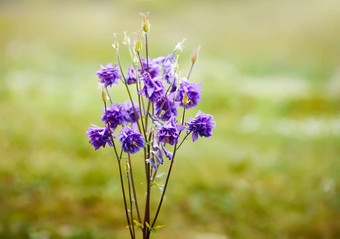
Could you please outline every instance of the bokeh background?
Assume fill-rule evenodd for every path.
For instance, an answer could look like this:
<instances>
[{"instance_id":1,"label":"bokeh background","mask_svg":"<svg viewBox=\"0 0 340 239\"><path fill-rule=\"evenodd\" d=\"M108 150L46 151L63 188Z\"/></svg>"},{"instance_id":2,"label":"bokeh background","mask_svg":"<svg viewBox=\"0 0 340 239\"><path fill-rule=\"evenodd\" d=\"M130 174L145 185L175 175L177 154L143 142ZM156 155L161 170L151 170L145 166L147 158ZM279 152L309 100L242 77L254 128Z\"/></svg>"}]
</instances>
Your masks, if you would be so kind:
<instances>
[{"instance_id":1,"label":"bokeh background","mask_svg":"<svg viewBox=\"0 0 340 239\"><path fill-rule=\"evenodd\" d=\"M136 32L141 26L139 12L151 11L150 53L152 57L167 55L182 38L187 38L180 62L181 72L186 75L190 66L190 55L193 49L200 45L202 49L191 79L203 83L202 100L198 108L215 116L217 124L213 137L186 144L179 153L159 222L167 226L159 231L161 238L221 239L226 238L340 238L340 167L339 163L340 155L340 5L338 0L311 0L289 1L280 0L178 1L151 0L127 1L19 1L1 0L0 6L0 238L127 238L116 163L111 150L94 151L85 133L91 122L100 125L102 104L95 74L101 64L115 61L112 32L116 32L122 41L123 31ZM118 86L112 90L114 99L120 102L126 99L123 89ZM122 48L123 65L127 68L130 63L128 52ZM195 116L197 107L189 113Z\"/></svg>"}]
</instances>

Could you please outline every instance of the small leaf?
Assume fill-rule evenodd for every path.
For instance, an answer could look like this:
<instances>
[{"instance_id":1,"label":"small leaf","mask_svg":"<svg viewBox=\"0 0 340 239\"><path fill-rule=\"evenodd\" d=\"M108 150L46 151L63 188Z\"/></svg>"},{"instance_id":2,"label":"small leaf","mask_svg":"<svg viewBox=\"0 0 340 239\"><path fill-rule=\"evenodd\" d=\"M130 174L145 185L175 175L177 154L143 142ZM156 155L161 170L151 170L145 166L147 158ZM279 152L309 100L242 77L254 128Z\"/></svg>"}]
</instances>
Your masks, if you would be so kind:
<instances>
[{"instance_id":1,"label":"small leaf","mask_svg":"<svg viewBox=\"0 0 340 239\"><path fill-rule=\"evenodd\" d=\"M151 228L148 222L145 222L147 227L150 229L151 229Z\"/></svg>"},{"instance_id":2,"label":"small leaf","mask_svg":"<svg viewBox=\"0 0 340 239\"><path fill-rule=\"evenodd\" d=\"M153 233L156 237L160 237L159 236L155 229L151 229L150 232Z\"/></svg>"},{"instance_id":3,"label":"small leaf","mask_svg":"<svg viewBox=\"0 0 340 239\"><path fill-rule=\"evenodd\" d=\"M136 220L133 220L133 221L137 227L141 228L144 226Z\"/></svg>"},{"instance_id":4,"label":"small leaf","mask_svg":"<svg viewBox=\"0 0 340 239\"><path fill-rule=\"evenodd\" d=\"M155 229L160 229L166 226L164 225L158 225L153 228L154 229L157 230Z\"/></svg>"}]
</instances>

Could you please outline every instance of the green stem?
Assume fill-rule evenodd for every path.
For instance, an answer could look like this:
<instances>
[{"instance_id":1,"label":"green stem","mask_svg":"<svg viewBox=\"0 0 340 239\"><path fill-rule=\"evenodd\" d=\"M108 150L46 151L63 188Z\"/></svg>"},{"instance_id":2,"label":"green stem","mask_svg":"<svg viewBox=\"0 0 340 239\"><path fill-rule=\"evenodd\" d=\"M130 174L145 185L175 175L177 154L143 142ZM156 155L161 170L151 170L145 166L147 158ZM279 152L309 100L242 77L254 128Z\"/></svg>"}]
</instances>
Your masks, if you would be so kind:
<instances>
[{"instance_id":1,"label":"green stem","mask_svg":"<svg viewBox=\"0 0 340 239\"><path fill-rule=\"evenodd\" d=\"M133 232L132 234L131 224L129 219L127 207L126 198L122 173L120 161L120 157L118 155L117 149L116 149L113 137L112 138L112 133L110 128L110 124L108 120L107 111L107 106L105 101L104 103L105 113L106 117L106 121L108 126L110 138L112 144L116 157L118 165L120 177L121 188L123 196L125 211L126 216L129 227L131 238L133 238Z\"/></svg>"},{"instance_id":2,"label":"green stem","mask_svg":"<svg viewBox=\"0 0 340 239\"><path fill-rule=\"evenodd\" d=\"M132 186L135 202L137 214L139 222L140 223L141 223L141 219L139 209L137 195L136 193L134 180L133 173L132 165L131 160L130 153L128 153L128 158L130 167L130 171L131 179Z\"/></svg>"}]
</instances>

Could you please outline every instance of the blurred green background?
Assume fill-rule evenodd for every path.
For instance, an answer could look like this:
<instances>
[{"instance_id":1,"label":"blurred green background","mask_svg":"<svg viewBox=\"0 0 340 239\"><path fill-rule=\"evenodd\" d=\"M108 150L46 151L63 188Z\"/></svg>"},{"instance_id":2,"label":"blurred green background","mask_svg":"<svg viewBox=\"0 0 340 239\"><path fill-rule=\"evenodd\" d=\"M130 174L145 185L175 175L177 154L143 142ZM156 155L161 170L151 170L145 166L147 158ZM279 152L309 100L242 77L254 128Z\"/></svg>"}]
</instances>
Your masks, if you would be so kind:
<instances>
[{"instance_id":1,"label":"blurred green background","mask_svg":"<svg viewBox=\"0 0 340 239\"><path fill-rule=\"evenodd\" d=\"M202 102L189 113L194 116L198 109L214 115L217 125L212 138L200 140L194 144L189 142L179 152L163 209L158 222L167 226L159 231L162 238L222 239L227 238L340 238L340 200L339 196L340 170L340 28L340 5L338 0L316 0L286 1L282 0L178 1L149 0L129 1L2 1L0 6L0 238L127 238L116 163L111 150L94 151L85 133L91 122L102 126L100 119L102 104L95 74L101 64L116 60L111 45L115 31L122 41L123 31L136 32L141 25L139 12L151 11L150 53L152 57L168 54L183 37L187 38L180 62L181 72L186 75L190 66L190 53L199 45L203 48L191 78L195 82L203 82ZM114 100L122 103L126 98L123 88L115 86L112 92ZM128 53L121 43L123 63L127 70L130 61ZM135 172L139 165L136 158Z\"/></svg>"}]
</instances>

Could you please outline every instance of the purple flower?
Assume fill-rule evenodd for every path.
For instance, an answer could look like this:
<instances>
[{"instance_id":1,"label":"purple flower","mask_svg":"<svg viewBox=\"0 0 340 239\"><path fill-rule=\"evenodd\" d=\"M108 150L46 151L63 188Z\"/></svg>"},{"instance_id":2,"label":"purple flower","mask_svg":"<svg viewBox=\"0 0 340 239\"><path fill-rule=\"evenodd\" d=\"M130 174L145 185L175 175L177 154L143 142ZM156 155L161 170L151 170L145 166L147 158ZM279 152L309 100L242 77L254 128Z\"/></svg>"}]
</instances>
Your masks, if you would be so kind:
<instances>
[{"instance_id":1,"label":"purple flower","mask_svg":"<svg viewBox=\"0 0 340 239\"><path fill-rule=\"evenodd\" d=\"M175 74L174 67L174 63L173 65L170 61L166 61L163 66L163 76L166 81L171 85L175 84L174 83L174 72Z\"/></svg>"},{"instance_id":2,"label":"purple flower","mask_svg":"<svg viewBox=\"0 0 340 239\"><path fill-rule=\"evenodd\" d=\"M173 157L173 153L170 152L166 150L165 146L163 145L165 144L162 144L162 148L166 156L169 160L172 160Z\"/></svg>"},{"instance_id":3,"label":"purple flower","mask_svg":"<svg viewBox=\"0 0 340 239\"><path fill-rule=\"evenodd\" d=\"M106 67L103 67L101 64L101 68L96 74L100 80L100 84L101 83L105 84L105 87L112 86L112 84L118 84L118 80L121 79L121 75L119 73L119 67L115 64L113 68L111 64L112 63L107 63Z\"/></svg>"},{"instance_id":4,"label":"purple flower","mask_svg":"<svg viewBox=\"0 0 340 239\"><path fill-rule=\"evenodd\" d=\"M148 161L156 170L159 164L163 164L163 151L161 147L160 148L159 144L156 139L155 142L153 144L151 152L151 157Z\"/></svg>"},{"instance_id":5,"label":"purple flower","mask_svg":"<svg viewBox=\"0 0 340 239\"><path fill-rule=\"evenodd\" d=\"M156 102L159 98L164 97L165 92L166 90L163 84L162 83L162 79L160 78L154 78L152 79L149 73L146 72L142 75L141 80L144 81L144 88L137 93L139 94L143 94L144 92L145 97L147 97L152 103Z\"/></svg>"},{"instance_id":6,"label":"purple flower","mask_svg":"<svg viewBox=\"0 0 340 239\"><path fill-rule=\"evenodd\" d=\"M120 105L116 103L112 104L107 109L107 117L106 119L105 109L104 111L101 120L106 123L107 123L107 118L110 123L111 128L115 129L118 125L122 124L125 120L125 113L124 108Z\"/></svg>"},{"instance_id":7,"label":"purple flower","mask_svg":"<svg viewBox=\"0 0 340 239\"><path fill-rule=\"evenodd\" d=\"M171 152L167 151L163 143L159 143L156 139L152 147L151 154L152 155L150 159L148 159L148 161L156 170L158 167L158 165L163 164L164 160L163 159L163 154L170 160L172 160L173 156L173 155Z\"/></svg>"},{"instance_id":8,"label":"purple flower","mask_svg":"<svg viewBox=\"0 0 340 239\"><path fill-rule=\"evenodd\" d=\"M174 53L170 54L166 57L159 57L152 60L152 62L163 66L163 76L166 81L171 85L173 85L174 79L174 64L176 60L175 61L174 54L176 52L172 52Z\"/></svg>"},{"instance_id":9,"label":"purple flower","mask_svg":"<svg viewBox=\"0 0 340 239\"><path fill-rule=\"evenodd\" d=\"M107 127L105 128L101 128L95 125L91 125L94 127L88 128L88 130L86 133L90 139L89 143L90 142L94 147L96 151L97 150L101 147L105 148L106 143L108 143L112 148L112 145L109 136L109 131Z\"/></svg>"},{"instance_id":10,"label":"purple flower","mask_svg":"<svg viewBox=\"0 0 340 239\"><path fill-rule=\"evenodd\" d=\"M175 117L171 117L171 119L166 123L159 127L158 130L157 135L159 142L168 143L171 145L177 144L178 143L179 131L185 130L184 129L185 127L181 125L176 125L177 120L176 119Z\"/></svg>"},{"instance_id":11,"label":"purple flower","mask_svg":"<svg viewBox=\"0 0 340 239\"><path fill-rule=\"evenodd\" d=\"M136 121L135 112L134 114L134 109L135 108L138 120L140 117L140 110L138 104L135 102L133 102L134 106L134 108L131 102L132 101L125 101L122 106L123 106L124 111L125 115L125 121L132 123L135 123Z\"/></svg>"},{"instance_id":12,"label":"purple flower","mask_svg":"<svg viewBox=\"0 0 340 239\"><path fill-rule=\"evenodd\" d=\"M148 69L147 67L147 63L146 59L142 58L141 61L141 62L143 66L144 72L147 72L147 68L150 75L152 79L160 75L161 71L161 67L158 63L158 61L151 60L149 57L148 65ZM140 67L139 66L138 71L142 73L143 69Z\"/></svg>"},{"instance_id":13,"label":"purple flower","mask_svg":"<svg viewBox=\"0 0 340 239\"><path fill-rule=\"evenodd\" d=\"M189 118L189 122L185 123L188 125L188 130L192 132L192 138L194 143L198 138L198 136L205 137L209 137L213 135L212 131L215 127L216 126L216 122L212 121L213 120L213 116L209 114L202 113L200 110L196 115L195 119Z\"/></svg>"},{"instance_id":14,"label":"purple flower","mask_svg":"<svg viewBox=\"0 0 340 239\"><path fill-rule=\"evenodd\" d=\"M161 64L159 65L166 63L164 62L168 62L168 61L172 63L175 63L176 59L174 58L175 50L174 52L165 57L164 56L158 57L153 59L152 62L156 64Z\"/></svg>"},{"instance_id":15,"label":"purple flower","mask_svg":"<svg viewBox=\"0 0 340 239\"><path fill-rule=\"evenodd\" d=\"M160 115L162 121L167 121L173 116L177 116L178 114L178 113L177 109L180 104L180 102L177 102L173 100L174 96L174 94L172 93L164 99L164 97L158 99L155 105L156 115Z\"/></svg>"},{"instance_id":16,"label":"purple flower","mask_svg":"<svg viewBox=\"0 0 340 239\"><path fill-rule=\"evenodd\" d=\"M127 73L126 78L127 85L128 83L129 85L132 84L136 83L136 73L133 67L134 66L130 66Z\"/></svg>"},{"instance_id":17,"label":"purple flower","mask_svg":"<svg viewBox=\"0 0 340 239\"><path fill-rule=\"evenodd\" d=\"M181 82L178 91L176 98L176 100L181 102L181 106L184 106L183 101L184 95L186 91L188 98L188 102L186 106L187 109L195 107L201 99L200 95L201 93L201 88L202 84L200 83L193 83L188 80L184 78Z\"/></svg>"},{"instance_id":18,"label":"purple flower","mask_svg":"<svg viewBox=\"0 0 340 239\"><path fill-rule=\"evenodd\" d=\"M126 125L126 126L123 127L121 132L120 135L120 141L124 152L133 154L141 150L144 146L144 140L142 134L139 133L134 130L133 130Z\"/></svg>"}]
</instances>

